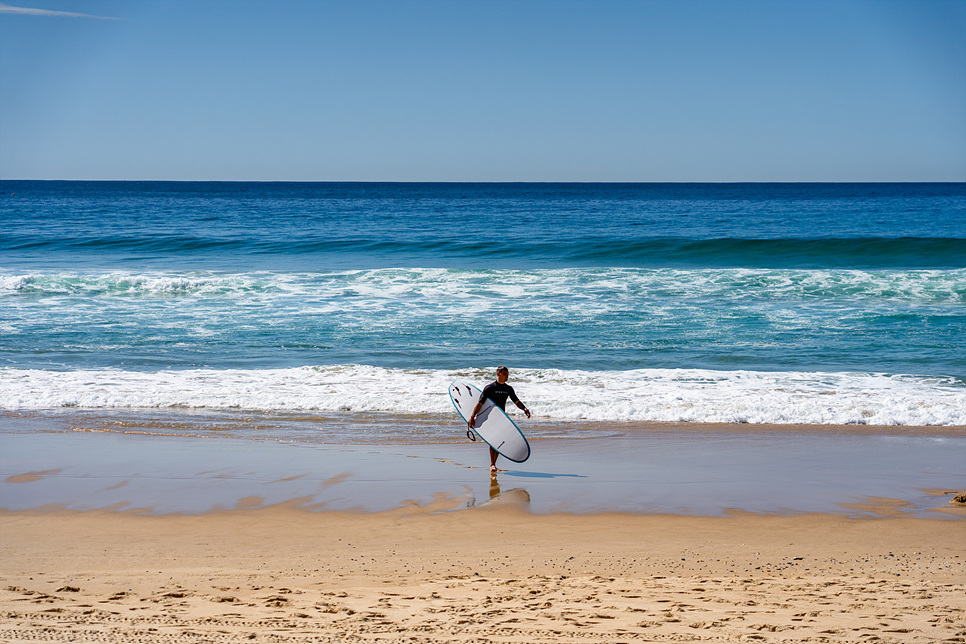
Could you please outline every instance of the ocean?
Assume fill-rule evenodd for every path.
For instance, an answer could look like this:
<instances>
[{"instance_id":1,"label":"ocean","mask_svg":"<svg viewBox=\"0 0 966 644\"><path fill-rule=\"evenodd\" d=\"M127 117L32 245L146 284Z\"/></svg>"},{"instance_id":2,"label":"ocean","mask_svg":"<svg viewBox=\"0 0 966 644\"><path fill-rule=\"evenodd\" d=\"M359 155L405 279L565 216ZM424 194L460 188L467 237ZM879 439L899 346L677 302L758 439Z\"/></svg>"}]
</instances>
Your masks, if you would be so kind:
<instances>
[{"instance_id":1,"label":"ocean","mask_svg":"<svg viewBox=\"0 0 966 644\"><path fill-rule=\"evenodd\" d=\"M0 181L0 424L54 418L111 431L183 432L342 442L401 439L383 420L406 418L407 435L429 440L463 437L446 388L455 377L486 384L501 363L511 368L510 382L533 412L527 434L564 436L606 425L643 422L927 426L966 426L966 184L496 184L97 182Z\"/></svg>"}]
</instances>

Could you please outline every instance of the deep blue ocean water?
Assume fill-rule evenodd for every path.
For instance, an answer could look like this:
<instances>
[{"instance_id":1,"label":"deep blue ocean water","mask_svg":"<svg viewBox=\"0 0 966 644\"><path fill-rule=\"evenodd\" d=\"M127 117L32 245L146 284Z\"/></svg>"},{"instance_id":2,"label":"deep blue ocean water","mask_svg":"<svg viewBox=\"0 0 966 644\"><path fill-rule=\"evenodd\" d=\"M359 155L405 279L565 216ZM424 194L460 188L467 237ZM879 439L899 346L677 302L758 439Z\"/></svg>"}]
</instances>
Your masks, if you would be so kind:
<instances>
[{"instance_id":1,"label":"deep blue ocean water","mask_svg":"<svg viewBox=\"0 0 966 644\"><path fill-rule=\"evenodd\" d=\"M966 184L492 184L59 182L1 181L0 186L0 410L141 409L450 414L446 386L455 376L485 383L499 363L512 367L511 379L539 418L557 421L625 420L966 425Z\"/></svg>"}]
</instances>

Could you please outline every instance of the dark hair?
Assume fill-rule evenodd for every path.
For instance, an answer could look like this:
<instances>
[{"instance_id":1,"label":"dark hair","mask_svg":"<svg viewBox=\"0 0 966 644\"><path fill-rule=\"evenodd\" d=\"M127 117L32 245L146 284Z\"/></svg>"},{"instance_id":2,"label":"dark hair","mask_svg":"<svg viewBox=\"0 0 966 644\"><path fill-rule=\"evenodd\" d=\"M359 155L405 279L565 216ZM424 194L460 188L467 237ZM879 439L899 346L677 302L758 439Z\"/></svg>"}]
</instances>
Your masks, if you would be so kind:
<instances>
[{"instance_id":1,"label":"dark hair","mask_svg":"<svg viewBox=\"0 0 966 644\"><path fill-rule=\"evenodd\" d=\"M505 366L501 366L497 368L496 373L504 372L504 371L508 372L508 368Z\"/></svg>"}]
</instances>

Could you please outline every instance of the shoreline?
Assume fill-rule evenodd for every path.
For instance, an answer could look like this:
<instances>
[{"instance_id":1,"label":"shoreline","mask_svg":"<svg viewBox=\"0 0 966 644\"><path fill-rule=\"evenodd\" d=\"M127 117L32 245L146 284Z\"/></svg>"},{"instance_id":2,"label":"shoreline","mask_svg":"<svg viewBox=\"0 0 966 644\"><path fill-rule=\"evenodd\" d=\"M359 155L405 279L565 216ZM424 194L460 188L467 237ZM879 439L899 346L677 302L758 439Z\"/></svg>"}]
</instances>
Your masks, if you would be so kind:
<instances>
[{"instance_id":1,"label":"shoreline","mask_svg":"<svg viewBox=\"0 0 966 644\"><path fill-rule=\"evenodd\" d=\"M724 517L610 514L532 514L511 502L446 513L447 500L378 512L309 512L290 503L255 509L222 510L201 515L146 515L128 511L0 511L0 639L17 644L28 641L185 642L606 642L635 641L800 642L954 642L966 637L966 557L962 552L962 522L908 518L853 518L815 513L790 517L737 513Z\"/></svg>"},{"instance_id":2,"label":"shoreline","mask_svg":"<svg viewBox=\"0 0 966 644\"><path fill-rule=\"evenodd\" d=\"M211 430L213 435L249 438L233 430L263 426L275 430L290 425L299 429L308 427L393 425L401 428L396 433L379 435L373 442L380 444L440 444L462 442L463 437L459 430L463 424L454 414L412 414L393 412L265 411L238 409L153 408L59 408L34 410L0 409L0 433L21 424L28 431L70 432L82 431L174 436L191 435L186 429ZM620 432L656 432L679 431L856 433L889 434L926 434L966 436L966 425L892 425L852 423L778 423L644 420L606 421L585 419L569 420L549 420L535 416L531 419L522 419L510 408L513 419L524 423L528 440L594 437ZM314 441L309 435L300 437L305 443ZM437 428L436 436L424 430L428 428ZM417 430L413 436L407 436L408 430ZM453 436L444 438L450 430Z\"/></svg>"},{"instance_id":3,"label":"shoreline","mask_svg":"<svg viewBox=\"0 0 966 644\"><path fill-rule=\"evenodd\" d=\"M0 508L16 511L55 505L66 509L145 508L157 514L202 513L226 508L272 506L302 497L319 509L381 511L448 498L456 507L470 508L511 492L527 499L527 509L534 514L611 512L721 516L731 511L773 514L841 513L852 516L881 515L880 498L896 500L887 513L921 517L949 515L948 494L966 492L966 428L902 428L656 424L644 427L598 425L562 436L558 429L529 424L525 427L534 452L525 464L499 460L503 471L490 478L485 444L455 437L450 425L436 429L435 440L406 435L401 417L394 423L332 421L340 435L369 432L381 442L328 443L327 425L286 435L273 426L261 431L241 416L235 426L177 416L178 428L148 418L149 432L128 419L105 429L103 418L66 414L59 426L48 417L0 418ZM409 442L389 442L402 434Z\"/></svg>"}]
</instances>

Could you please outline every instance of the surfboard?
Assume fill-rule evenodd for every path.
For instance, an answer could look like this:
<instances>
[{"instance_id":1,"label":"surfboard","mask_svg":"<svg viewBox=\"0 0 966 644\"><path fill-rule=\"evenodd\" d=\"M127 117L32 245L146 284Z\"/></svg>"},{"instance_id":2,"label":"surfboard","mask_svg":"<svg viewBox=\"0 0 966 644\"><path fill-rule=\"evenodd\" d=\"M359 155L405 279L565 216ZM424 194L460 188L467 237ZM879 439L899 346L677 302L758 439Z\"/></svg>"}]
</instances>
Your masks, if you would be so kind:
<instances>
[{"instance_id":1,"label":"surfboard","mask_svg":"<svg viewBox=\"0 0 966 644\"><path fill-rule=\"evenodd\" d=\"M488 398L477 415L473 431L497 452L509 460L520 463L527 460L530 455L530 447L522 432L507 414ZM456 380L449 386L449 393L454 406L465 422L467 422L483 392L476 386L461 380Z\"/></svg>"}]
</instances>

